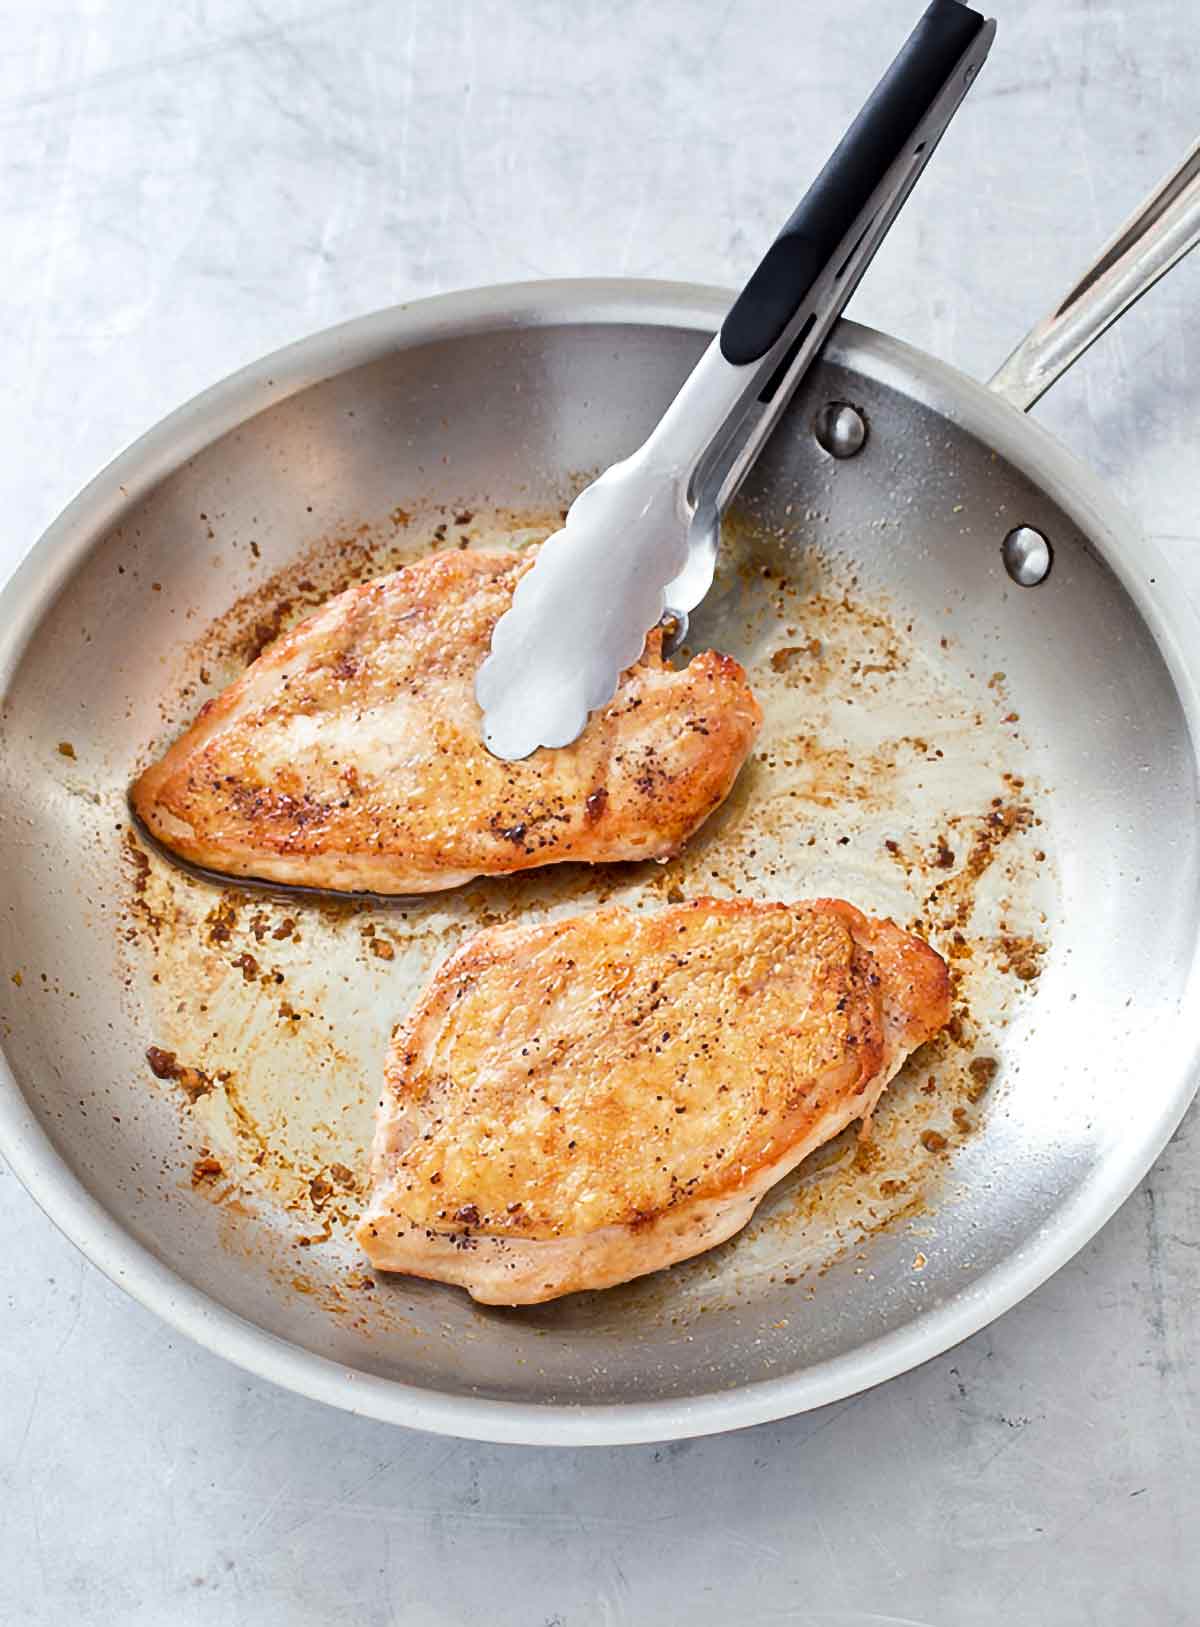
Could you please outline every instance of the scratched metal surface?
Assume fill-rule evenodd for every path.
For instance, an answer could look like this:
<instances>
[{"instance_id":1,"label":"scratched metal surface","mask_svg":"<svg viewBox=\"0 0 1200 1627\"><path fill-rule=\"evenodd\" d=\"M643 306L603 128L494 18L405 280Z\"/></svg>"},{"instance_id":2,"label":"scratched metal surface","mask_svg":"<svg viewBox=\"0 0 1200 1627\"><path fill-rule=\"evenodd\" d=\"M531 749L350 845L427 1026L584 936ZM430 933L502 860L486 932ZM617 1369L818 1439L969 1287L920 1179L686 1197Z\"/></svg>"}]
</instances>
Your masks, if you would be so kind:
<instances>
[{"instance_id":1,"label":"scratched metal surface","mask_svg":"<svg viewBox=\"0 0 1200 1627\"><path fill-rule=\"evenodd\" d=\"M679 1448L552 1454L428 1441L336 1415L258 1384L176 1340L91 1272L3 1177L8 1318L0 1358L1 1617L29 1622L318 1622L338 1613L366 1622L694 1619L841 1620L855 1610L955 1627L993 1621L998 1596L1013 1619L1062 1624L1191 1621L1200 1587L1186 1489L1197 1427L1198 1146L1191 1118L1138 1194L1078 1261L988 1332L885 1389L792 1423ZM5 557L11 563L86 477L130 436L217 375L290 337L399 297L506 277L608 271L735 282L784 212L910 13L894 0L871 8L870 26L752 3L733 15L695 2L615 13L613 6L254 6L238 2L155 14L127 3L15 8L0 69L9 268L3 275ZM1184 2L1006 8L998 55L855 308L857 314L982 373L1192 135L1189 91L1199 57ZM1065 383L1039 415L1110 478L1195 586L1196 267L1184 266Z\"/></svg>"}]
</instances>

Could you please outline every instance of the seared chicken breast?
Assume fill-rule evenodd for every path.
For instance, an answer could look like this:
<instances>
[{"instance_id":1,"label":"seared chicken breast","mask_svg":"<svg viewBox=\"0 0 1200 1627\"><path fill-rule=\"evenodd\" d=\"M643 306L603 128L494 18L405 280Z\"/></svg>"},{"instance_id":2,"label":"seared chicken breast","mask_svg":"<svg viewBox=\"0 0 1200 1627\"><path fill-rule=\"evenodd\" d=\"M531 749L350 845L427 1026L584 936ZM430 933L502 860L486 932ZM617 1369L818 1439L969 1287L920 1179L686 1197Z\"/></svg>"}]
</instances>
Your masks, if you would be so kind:
<instances>
[{"instance_id":1,"label":"seared chicken breast","mask_svg":"<svg viewBox=\"0 0 1200 1627\"><path fill-rule=\"evenodd\" d=\"M680 672L663 663L661 632L651 633L641 662L624 675L614 698L572 745L511 764L491 757L482 741L473 680L519 577L533 562L529 555L465 551L436 555L344 592L268 648L226 692L206 703L193 726L132 787L133 808L153 836L188 861L222 873L338 890L404 894L446 889L481 875L498 875L570 860L597 862L670 858L727 795L756 735L762 713L737 662L718 653L703 653Z\"/></svg>"},{"instance_id":2,"label":"seared chicken breast","mask_svg":"<svg viewBox=\"0 0 1200 1627\"><path fill-rule=\"evenodd\" d=\"M940 956L889 920L870 920L849 904L828 899L790 905L707 899L646 915L615 907L545 924L489 929L472 938L446 962L392 1040L373 1150L373 1192L357 1234L374 1267L462 1285L479 1301L515 1306L620 1283L710 1249L744 1227L768 1189L817 1147L871 1111L905 1057L949 1020L948 975Z\"/></svg>"}]
</instances>

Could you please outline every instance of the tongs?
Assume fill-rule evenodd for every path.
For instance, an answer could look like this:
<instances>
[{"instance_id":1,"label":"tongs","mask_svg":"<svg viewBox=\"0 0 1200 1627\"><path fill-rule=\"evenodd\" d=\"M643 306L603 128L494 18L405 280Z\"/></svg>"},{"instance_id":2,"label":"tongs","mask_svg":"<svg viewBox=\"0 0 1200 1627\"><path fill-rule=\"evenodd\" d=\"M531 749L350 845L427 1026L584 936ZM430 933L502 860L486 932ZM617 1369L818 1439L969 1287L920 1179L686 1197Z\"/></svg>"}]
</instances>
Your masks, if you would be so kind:
<instances>
[{"instance_id":1,"label":"tongs","mask_svg":"<svg viewBox=\"0 0 1200 1627\"><path fill-rule=\"evenodd\" d=\"M643 446L607 470L573 501L562 529L547 539L494 630L491 648L475 679L486 744L497 757L517 761L540 747L563 747L579 736L591 712L611 701L621 674L641 656L649 630L668 616L677 642L714 580L721 518L882 241L989 52L996 24L956 0L933 0L896 58L730 309L721 328Z\"/></svg>"}]
</instances>

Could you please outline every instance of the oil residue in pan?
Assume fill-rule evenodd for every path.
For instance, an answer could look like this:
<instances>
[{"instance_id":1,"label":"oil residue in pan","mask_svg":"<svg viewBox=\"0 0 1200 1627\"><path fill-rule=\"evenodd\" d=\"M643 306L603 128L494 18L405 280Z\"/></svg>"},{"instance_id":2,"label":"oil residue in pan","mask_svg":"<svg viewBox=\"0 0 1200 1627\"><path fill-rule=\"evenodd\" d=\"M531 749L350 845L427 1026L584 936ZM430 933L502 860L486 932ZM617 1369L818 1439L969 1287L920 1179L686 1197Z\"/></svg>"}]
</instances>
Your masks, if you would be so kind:
<instances>
[{"instance_id":1,"label":"oil residue in pan","mask_svg":"<svg viewBox=\"0 0 1200 1627\"><path fill-rule=\"evenodd\" d=\"M390 1032L438 962L481 925L579 910L613 899L636 909L711 894L793 899L834 893L927 935L952 966L956 1008L947 1032L911 1060L886 1094L866 1135L851 1128L772 1192L747 1232L709 1255L622 1291L677 1318L765 1277L818 1287L821 1269L850 1250L870 1272L869 1233L905 1223L914 1231L912 1269L922 1268L921 1236L940 1204L953 1199L953 1148L985 1122L1009 1016L1035 986L1055 898L1047 832L1004 673L972 673L948 637L932 638L859 583L853 565L745 520L727 526L721 572L691 634L742 659L765 710L763 733L730 798L671 865L563 866L414 901L318 898L208 882L177 867L130 829L125 836L127 890L120 939L132 1018L153 1037L146 1085L175 1091L191 1151L179 1179L224 1208L229 1246L275 1250L282 1281L351 1316L359 1289L373 1287L350 1235L364 1197L375 1100ZM184 653L174 692L164 695L161 746L270 639L342 587L437 547L526 545L556 526L559 514L407 509L314 549L245 596Z\"/></svg>"}]
</instances>

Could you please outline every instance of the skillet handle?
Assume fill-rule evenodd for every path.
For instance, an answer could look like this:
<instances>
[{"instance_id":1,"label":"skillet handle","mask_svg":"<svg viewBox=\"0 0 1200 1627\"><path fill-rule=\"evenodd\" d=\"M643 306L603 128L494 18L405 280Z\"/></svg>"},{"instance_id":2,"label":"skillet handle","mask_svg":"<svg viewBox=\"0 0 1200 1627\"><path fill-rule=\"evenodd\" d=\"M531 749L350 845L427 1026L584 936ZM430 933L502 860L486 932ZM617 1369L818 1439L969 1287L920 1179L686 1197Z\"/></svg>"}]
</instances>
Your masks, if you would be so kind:
<instances>
[{"instance_id":1,"label":"skillet handle","mask_svg":"<svg viewBox=\"0 0 1200 1627\"><path fill-rule=\"evenodd\" d=\"M1079 357L1162 276L1200 241L1200 145L1199 141L1112 238L1059 305L1030 331L990 380L988 388L1021 411L1028 411Z\"/></svg>"},{"instance_id":2,"label":"skillet handle","mask_svg":"<svg viewBox=\"0 0 1200 1627\"><path fill-rule=\"evenodd\" d=\"M912 33L748 281L726 317L720 332L720 349L726 361L738 366L761 360L781 338L799 308L938 99L951 73L986 23L982 16L957 0L932 0Z\"/></svg>"}]
</instances>

